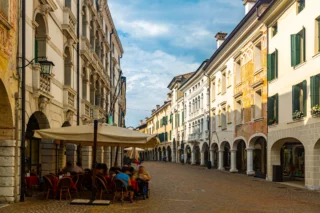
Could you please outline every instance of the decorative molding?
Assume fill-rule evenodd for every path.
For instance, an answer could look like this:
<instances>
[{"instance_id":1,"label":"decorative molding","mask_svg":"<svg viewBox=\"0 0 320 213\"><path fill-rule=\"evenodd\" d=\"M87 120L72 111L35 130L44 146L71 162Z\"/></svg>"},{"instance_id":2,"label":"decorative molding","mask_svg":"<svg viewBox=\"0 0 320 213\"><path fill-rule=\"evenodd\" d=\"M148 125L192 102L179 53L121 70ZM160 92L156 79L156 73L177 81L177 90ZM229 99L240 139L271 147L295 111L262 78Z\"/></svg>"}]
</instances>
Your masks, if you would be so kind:
<instances>
[{"instance_id":1,"label":"decorative molding","mask_svg":"<svg viewBox=\"0 0 320 213\"><path fill-rule=\"evenodd\" d=\"M254 88L255 88L263 84L264 80L259 80L259 81L251 85L253 89Z\"/></svg>"},{"instance_id":2,"label":"decorative molding","mask_svg":"<svg viewBox=\"0 0 320 213\"><path fill-rule=\"evenodd\" d=\"M242 96L243 94L243 92L240 92L236 94L232 97L234 97L236 99Z\"/></svg>"}]
</instances>

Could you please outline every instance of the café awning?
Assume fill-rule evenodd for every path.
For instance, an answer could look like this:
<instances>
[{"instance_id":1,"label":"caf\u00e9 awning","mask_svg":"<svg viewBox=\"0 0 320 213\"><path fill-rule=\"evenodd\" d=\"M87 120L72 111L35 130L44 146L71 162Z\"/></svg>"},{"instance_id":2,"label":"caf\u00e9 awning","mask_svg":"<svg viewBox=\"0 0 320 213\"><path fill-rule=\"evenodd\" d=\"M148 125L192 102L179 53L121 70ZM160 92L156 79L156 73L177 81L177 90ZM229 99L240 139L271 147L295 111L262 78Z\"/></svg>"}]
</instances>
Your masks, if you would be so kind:
<instances>
[{"instance_id":1,"label":"caf\u00e9 awning","mask_svg":"<svg viewBox=\"0 0 320 213\"><path fill-rule=\"evenodd\" d=\"M136 131L131 130L124 128L113 126L106 124L99 124L97 132L97 146L112 146L129 147L152 148L160 143L157 135L152 135L146 134ZM94 130L94 125L81 125L79 126L74 126L58 128L45 129L39 130L35 130L34 135L35 138L50 139L68 141L68 143L80 144L86 146L93 146Z\"/></svg>"}]
</instances>

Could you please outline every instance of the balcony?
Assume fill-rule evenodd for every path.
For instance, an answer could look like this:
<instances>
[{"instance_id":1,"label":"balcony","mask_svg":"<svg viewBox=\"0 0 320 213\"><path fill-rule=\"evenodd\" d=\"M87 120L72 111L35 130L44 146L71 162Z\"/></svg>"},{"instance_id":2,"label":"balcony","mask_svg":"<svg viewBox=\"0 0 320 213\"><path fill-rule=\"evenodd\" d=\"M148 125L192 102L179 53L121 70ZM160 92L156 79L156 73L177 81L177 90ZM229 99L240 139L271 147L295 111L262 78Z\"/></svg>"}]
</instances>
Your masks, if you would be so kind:
<instances>
[{"instance_id":1,"label":"balcony","mask_svg":"<svg viewBox=\"0 0 320 213\"><path fill-rule=\"evenodd\" d=\"M73 14L69 7L64 7L63 10L63 22L62 27L64 35L69 39L72 39L75 43L79 41L78 40L75 32L76 18Z\"/></svg>"},{"instance_id":2,"label":"balcony","mask_svg":"<svg viewBox=\"0 0 320 213\"><path fill-rule=\"evenodd\" d=\"M48 76L46 75L41 74L41 69L40 64L36 63L35 63L32 68L32 80L33 94L35 97L39 97L41 95L47 97L48 99L52 99L53 97L51 94L51 80L53 76L53 75Z\"/></svg>"},{"instance_id":3,"label":"balcony","mask_svg":"<svg viewBox=\"0 0 320 213\"><path fill-rule=\"evenodd\" d=\"M88 101L84 100L82 100L81 103L81 119L84 120L89 120L90 118L90 111L91 105Z\"/></svg>"},{"instance_id":4,"label":"balcony","mask_svg":"<svg viewBox=\"0 0 320 213\"><path fill-rule=\"evenodd\" d=\"M74 112L76 111L75 106L75 101L76 91L69 86L64 86L63 89L63 103L64 109L65 111L70 110Z\"/></svg>"},{"instance_id":5,"label":"balcony","mask_svg":"<svg viewBox=\"0 0 320 213\"><path fill-rule=\"evenodd\" d=\"M81 38L80 49L80 54L88 60L86 61L92 61L92 52L90 51L91 47L90 42L87 37L82 36Z\"/></svg>"}]
</instances>

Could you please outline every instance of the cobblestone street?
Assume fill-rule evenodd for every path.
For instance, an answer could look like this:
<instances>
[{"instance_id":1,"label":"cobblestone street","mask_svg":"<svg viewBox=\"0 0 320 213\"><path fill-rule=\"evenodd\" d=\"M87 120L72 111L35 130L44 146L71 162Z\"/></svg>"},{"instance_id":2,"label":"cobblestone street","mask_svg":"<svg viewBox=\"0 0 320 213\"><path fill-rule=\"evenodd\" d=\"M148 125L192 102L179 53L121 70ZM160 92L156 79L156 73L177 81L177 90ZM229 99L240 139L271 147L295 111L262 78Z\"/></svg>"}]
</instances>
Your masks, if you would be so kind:
<instances>
[{"instance_id":1,"label":"cobblestone street","mask_svg":"<svg viewBox=\"0 0 320 213\"><path fill-rule=\"evenodd\" d=\"M140 200L136 201L132 204L126 202L122 205L118 202L107 207L97 206L91 206L71 205L66 201L43 200L41 195L35 198L27 198L27 202L12 204L6 207L0 208L0 212L70 212L153 212L174 212L178 213L187 212L289 212L320 212L320 193L292 187L238 174L234 174L213 170L208 170L203 167L160 162L145 162L144 165L149 171L152 177L151 188L151 197L147 200Z\"/></svg>"}]
</instances>

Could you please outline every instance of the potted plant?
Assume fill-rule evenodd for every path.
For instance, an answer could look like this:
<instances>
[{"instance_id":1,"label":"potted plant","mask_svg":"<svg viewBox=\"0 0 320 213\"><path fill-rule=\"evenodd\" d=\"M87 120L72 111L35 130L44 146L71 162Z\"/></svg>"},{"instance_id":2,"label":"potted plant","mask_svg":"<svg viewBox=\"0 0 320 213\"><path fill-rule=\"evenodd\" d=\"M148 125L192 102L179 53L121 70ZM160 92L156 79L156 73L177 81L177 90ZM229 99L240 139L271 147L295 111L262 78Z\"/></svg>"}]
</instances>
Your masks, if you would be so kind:
<instances>
[{"instance_id":1,"label":"potted plant","mask_svg":"<svg viewBox=\"0 0 320 213\"><path fill-rule=\"evenodd\" d=\"M316 104L318 105L315 105L315 106L311 108L311 112L312 116L320 116L320 105Z\"/></svg>"},{"instance_id":2,"label":"potted plant","mask_svg":"<svg viewBox=\"0 0 320 213\"><path fill-rule=\"evenodd\" d=\"M304 118L304 116L303 112L299 111L300 110L295 110L295 111L292 115L293 120L301 119L303 116Z\"/></svg>"},{"instance_id":3,"label":"potted plant","mask_svg":"<svg viewBox=\"0 0 320 213\"><path fill-rule=\"evenodd\" d=\"M276 120L277 122L276 117L274 117L270 119L269 118L268 125L272 125L276 124Z\"/></svg>"}]
</instances>

